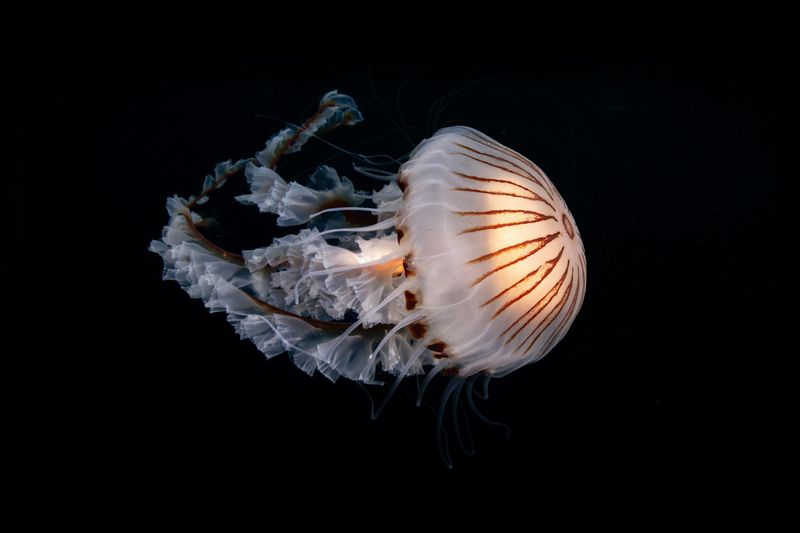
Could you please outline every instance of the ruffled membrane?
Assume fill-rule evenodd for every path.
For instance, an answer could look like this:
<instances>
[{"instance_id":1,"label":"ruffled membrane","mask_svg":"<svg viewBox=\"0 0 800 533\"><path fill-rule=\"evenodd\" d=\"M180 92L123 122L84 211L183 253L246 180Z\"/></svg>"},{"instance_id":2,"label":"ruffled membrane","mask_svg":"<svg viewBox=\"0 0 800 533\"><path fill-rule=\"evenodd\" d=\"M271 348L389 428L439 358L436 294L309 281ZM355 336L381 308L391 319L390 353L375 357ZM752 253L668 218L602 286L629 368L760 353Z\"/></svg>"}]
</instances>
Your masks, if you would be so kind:
<instances>
[{"instance_id":1,"label":"ruffled membrane","mask_svg":"<svg viewBox=\"0 0 800 533\"><path fill-rule=\"evenodd\" d=\"M160 239L152 241L150 250L160 255L164 263L163 279L176 281L191 297L201 299L211 312L224 312L242 339L249 339L268 359L286 351L299 368L310 375L317 371L334 381L340 376L368 383L374 382L377 367L394 374L418 373L433 360L428 349L411 362L425 340L415 340L395 324L413 321L402 297L406 280L402 266L403 255L392 227L361 234L338 230L335 235L326 235L315 227L301 229L297 234L276 238L269 246L241 252L241 256L228 253L211 244L198 229L204 219L192 208L205 202L209 193L222 186L231 175L243 168L251 191L236 200L277 216L278 226L304 225L323 209L357 207L370 200L375 207L371 209L379 222L390 222L402 201L402 193L394 181L371 194L356 191L352 182L327 166L318 167L305 185L283 179L274 168L280 156L297 151L316 133L359 122L362 118L351 98L333 91L323 97L319 111L301 127L289 127L274 135L253 159L220 163L205 181L200 196L185 199L175 196L166 201L170 220Z\"/></svg>"},{"instance_id":2,"label":"ruffled membrane","mask_svg":"<svg viewBox=\"0 0 800 533\"><path fill-rule=\"evenodd\" d=\"M295 182L286 183L273 169L257 166L250 161L244 171L251 189L251 194L237 196L237 200L246 205L256 205L261 212L278 214L277 225L288 226L304 224L310 220L311 215L322 210L327 206L357 206L363 202L363 197L358 196L351 181L346 178L340 178L333 168L321 165L312 176L310 186L305 186Z\"/></svg>"}]
</instances>

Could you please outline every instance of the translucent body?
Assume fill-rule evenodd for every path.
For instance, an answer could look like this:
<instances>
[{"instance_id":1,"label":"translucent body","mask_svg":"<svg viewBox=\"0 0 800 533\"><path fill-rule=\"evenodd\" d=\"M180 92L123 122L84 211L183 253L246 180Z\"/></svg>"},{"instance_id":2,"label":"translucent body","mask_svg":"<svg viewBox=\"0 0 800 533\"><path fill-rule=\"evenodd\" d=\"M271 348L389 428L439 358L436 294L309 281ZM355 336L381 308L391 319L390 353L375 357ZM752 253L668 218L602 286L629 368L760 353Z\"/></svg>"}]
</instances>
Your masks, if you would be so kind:
<instances>
[{"instance_id":1,"label":"translucent body","mask_svg":"<svg viewBox=\"0 0 800 533\"><path fill-rule=\"evenodd\" d=\"M563 337L580 309L586 286L586 266L582 243L571 214L550 180L533 163L475 130L463 127L445 128L419 145L396 175L373 169L363 173L387 182L375 191L360 191L330 167L320 166L305 185L284 179L276 170L281 157L297 151L315 135L339 126L356 124L362 118L351 98L332 92L324 96L318 112L302 125L280 130L254 158L219 164L197 197L169 199L167 209L171 219L151 248L165 260L164 278L176 281L193 297L200 298L211 311L225 312L240 336L251 340L268 358L286 352L303 371L371 383L379 381L379 370L402 377L427 372L467 377L480 373L502 375L543 356ZM277 216L278 226L309 225L297 233L278 238L265 247L238 252L221 249L203 233L203 218L197 211L210 194L242 170L252 190L236 200ZM373 218L365 226L352 223L353 212ZM358 320L346 321L354 313Z\"/></svg>"}]
</instances>

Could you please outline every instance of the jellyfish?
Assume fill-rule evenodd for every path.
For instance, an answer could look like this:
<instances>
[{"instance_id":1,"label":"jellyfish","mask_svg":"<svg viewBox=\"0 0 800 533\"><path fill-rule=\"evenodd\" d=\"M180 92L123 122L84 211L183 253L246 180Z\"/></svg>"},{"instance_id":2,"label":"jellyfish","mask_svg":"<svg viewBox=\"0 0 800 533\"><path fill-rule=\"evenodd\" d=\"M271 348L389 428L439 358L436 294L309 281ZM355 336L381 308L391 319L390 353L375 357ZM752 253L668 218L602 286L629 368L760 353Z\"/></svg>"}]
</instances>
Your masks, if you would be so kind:
<instances>
[{"instance_id":1,"label":"jellyfish","mask_svg":"<svg viewBox=\"0 0 800 533\"><path fill-rule=\"evenodd\" d=\"M278 162L329 130L359 123L363 118L353 99L334 90L323 96L317 112L302 124L286 126L267 141L265 148L250 158L219 163L195 196L167 199L168 224L149 248L164 260L163 279L176 281L191 297L201 299L210 312L223 312L240 337L251 341L268 359L286 352L298 368L310 375L318 372L334 381L344 378L365 384L380 384L393 379L390 391L372 415L376 417L403 378L424 376L416 404L435 375L448 376L438 412L440 423L449 400L457 423L457 397L466 390L466 402L482 420L472 398L475 381L500 377L544 357L564 337L582 306L586 289L586 257L577 224L549 177L532 161L475 129L462 126L445 127L420 143L394 172L379 167L374 158L352 154L363 163L352 167L378 183L373 191L362 191L330 166L320 165L304 183L288 180L278 173ZM235 198L240 203L277 216L276 226L303 226L298 232L276 238L264 247L240 251L228 251L207 237L201 209L211 194L240 172L246 178L250 192Z\"/></svg>"}]
</instances>

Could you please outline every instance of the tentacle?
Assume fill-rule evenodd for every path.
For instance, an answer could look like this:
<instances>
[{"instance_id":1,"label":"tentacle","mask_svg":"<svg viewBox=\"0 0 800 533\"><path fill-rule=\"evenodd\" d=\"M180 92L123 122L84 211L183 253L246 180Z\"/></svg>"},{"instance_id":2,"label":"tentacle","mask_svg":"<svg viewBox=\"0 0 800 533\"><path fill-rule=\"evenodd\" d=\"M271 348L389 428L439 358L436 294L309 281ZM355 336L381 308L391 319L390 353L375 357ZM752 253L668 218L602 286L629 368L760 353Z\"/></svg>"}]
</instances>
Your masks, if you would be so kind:
<instances>
[{"instance_id":1,"label":"tentacle","mask_svg":"<svg viewBox=\"0 0 800 533\"><path fill-rule=\"evenodd\" d=\"M449 451L449 447L447 442L446 431L444 427L444 415L446 407L451 395L463 386L464 378L460 377L453 377L448 383L443 393L437 415L437 428L436 433L437 445L440 455L448 468L452 470L453 464Z\"/></svg>"},{"instance_id":2,"label":"tentacle","mask_svg":"<svg viewBox=\"0 0 800 533\"><path fill-rule=\"evenodd\" d=\"M429 371L424 380L418 393L416 402L416 406L419 407L422 403L423 396L425 391L430 383L434 378L438 374L451 365L444 362L439 362L433 369Z\"/></svg>"},{"instance_id":3,"label":"tentacle","mask_svg":"<svg viewBox=\"0 0 800 533\"><path fill-rule=\"evenodd\" d=\"M392 172L386 171L381 169L369 168L362 166L353 163L353 169L357 172L367 177L378 180L383 181L394 181L397 177L397 172Z\"/></svg>"},{"instance_id":4,"label":"tentacle","mask_svg":"<svg viewBox=\"0 0 800 533\"><path fill-rule=\"evenodd\" d=\"M470 429L468 417L464 416L464 428L466 432L467 439L466 444L462 436L462 427L459 422L459 415L464 414L463 407L459 402L460 397L466 380L462 380L454 394L451 409L451 415L453 419L453 425L459 446L462 452L469 456L474 455L475 451ZM458 407L462 407L460 411Z\"/></svg>"},{"instance_id":5,"label":"tentacle","mask_svg":"<svg viewBox=\"0 0 800 533\"><path fill-rule=\"evenodd\" d=\"M395 380L391 388L385 396L376 410L372 412L371 418L374 420L378 417L399 386L400 383L406 376L411 367L415 364L427 349L428 339L423 338L419 340L414 352L413 352L408 361Z\"/></svg>"},{"instance_id":6,"label":"tentacle","mask_svg":"<svg viewBox=\"0 0 800 533\"><path fill-rule=\"evenodd\" d=\"M480 420L485 424L501 428L505 430L505 437L509 439L511 432L511 428L506 424L494 421L488 418L480 412L475 404L473 397L473 387L476 380L480 378L480 374L475 374L467 383L466 392L465 396L471 412ZM481 397L485 400L489 395ZM488 380L483 382L488 384Z\"/></svg>"},{"instance_id":7,"label":"tentacle","mask_svg":"<svg viewBox=\"0 0 800 533\"><path fill-rule=\"evenodd\" d=\"M370 356L370 361L373 361L385 345L391 338L395 334L402 329L415 322L418 321L424 317L424 313L412 313L399 322L390 330L386 333Z\"/></svg>"},{"instance_id":8,"label":"tentacle","mask_svg":"<svg viewBox=\"0 0 800 533\"><path fill-rule=\"evenodd\" d=\"M309 215L309 219L312 219L324 214L336 212L345 212L358 211L374 213L379 213L381 209L375 208L353 207L337 207L335 208L330 208L319 211Z\"/></svg>"},{"instance_id":9,"label":"tentacle","mask_svg":"<svg viewBox=\"0 0 800 533\"><path fill-rule=\"evenodd\" d=\"M330 234L346 232L370 232L388 229L395 227L396 217L391 217L391 218L375 224L368 226L356 228L340 228L332 229L320 232L320 236L330 235Z\"/></svg>"},{"instance_id":10,"label":"tentacle","mask_svg":"<svg viewBox=\"0 0 800 533\"><path fill-rule=\"evenodd\" d=\"M480 374L481 383L482 391L477 395L483 400L488 400L489 396L488 388L492 377L489 373Z\"/></svg>"}]
</instances>

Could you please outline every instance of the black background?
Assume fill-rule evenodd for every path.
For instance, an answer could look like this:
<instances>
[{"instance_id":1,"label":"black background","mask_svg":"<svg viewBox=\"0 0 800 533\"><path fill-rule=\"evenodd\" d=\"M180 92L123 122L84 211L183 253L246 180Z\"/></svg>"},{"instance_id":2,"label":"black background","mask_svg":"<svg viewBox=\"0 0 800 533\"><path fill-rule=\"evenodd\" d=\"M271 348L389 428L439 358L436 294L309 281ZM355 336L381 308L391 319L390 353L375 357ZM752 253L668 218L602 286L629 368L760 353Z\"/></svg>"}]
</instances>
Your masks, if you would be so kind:
<instances>
[{"instance_id":1,"label":"black background","mask_svg":"<svg viewBox=\"0 0 800 533\"><path fill-rule=\"evenodd\" d=\"M472 55L428 54L353 51L348 62L310 54L267 59L196 62L68 61L27 73L15 119L17 143L15 198L20 275L13 291L23 319L16 332L23 355L39 364L19 402L36 406L34 460L47 487L110 493L139 486L146 492L225 491L249 485L287 502L328 501L401 507L433 497L441 505L487 504L489 498L607 495L610 487L643 497L662 490L673 498L752 492L773 469L768 364L776 355L784 254L779 195L783 172L781 128L787 90L776 64L755 53L720 55L648 53ZM298 122L314 111L321 95L334 88L355 97L366 119L361 125L336 131L326 139L349 150L400 156L442 125L471 125L533 159L547 172L569 204L582 233L588 260L588 291L584 307L566 338L542 361L493 382L483 411L514 429L508 441L493 428L473 423L477 454L468 458L454 449L455 469L448 472L435 450L433 414L399 393L378 421L370 421L367 395L353 383L303 375L283 355L267 362L251 344L240 341L221 315L212 315L173 284L161 281L161 259L146 249L166 221L166 196L195 194L217 161L251 156L284 121ZM234 249L266 245L275 234L272 216L255 214L230 200L242 183L232 181L208 207L220 221L219 240ZM279 171L299 179L324 159L365 188L377 185L353 174L349 158L313 141ZM436 386L428 397L436 405Z\"/></svg>"}]
</instances>

